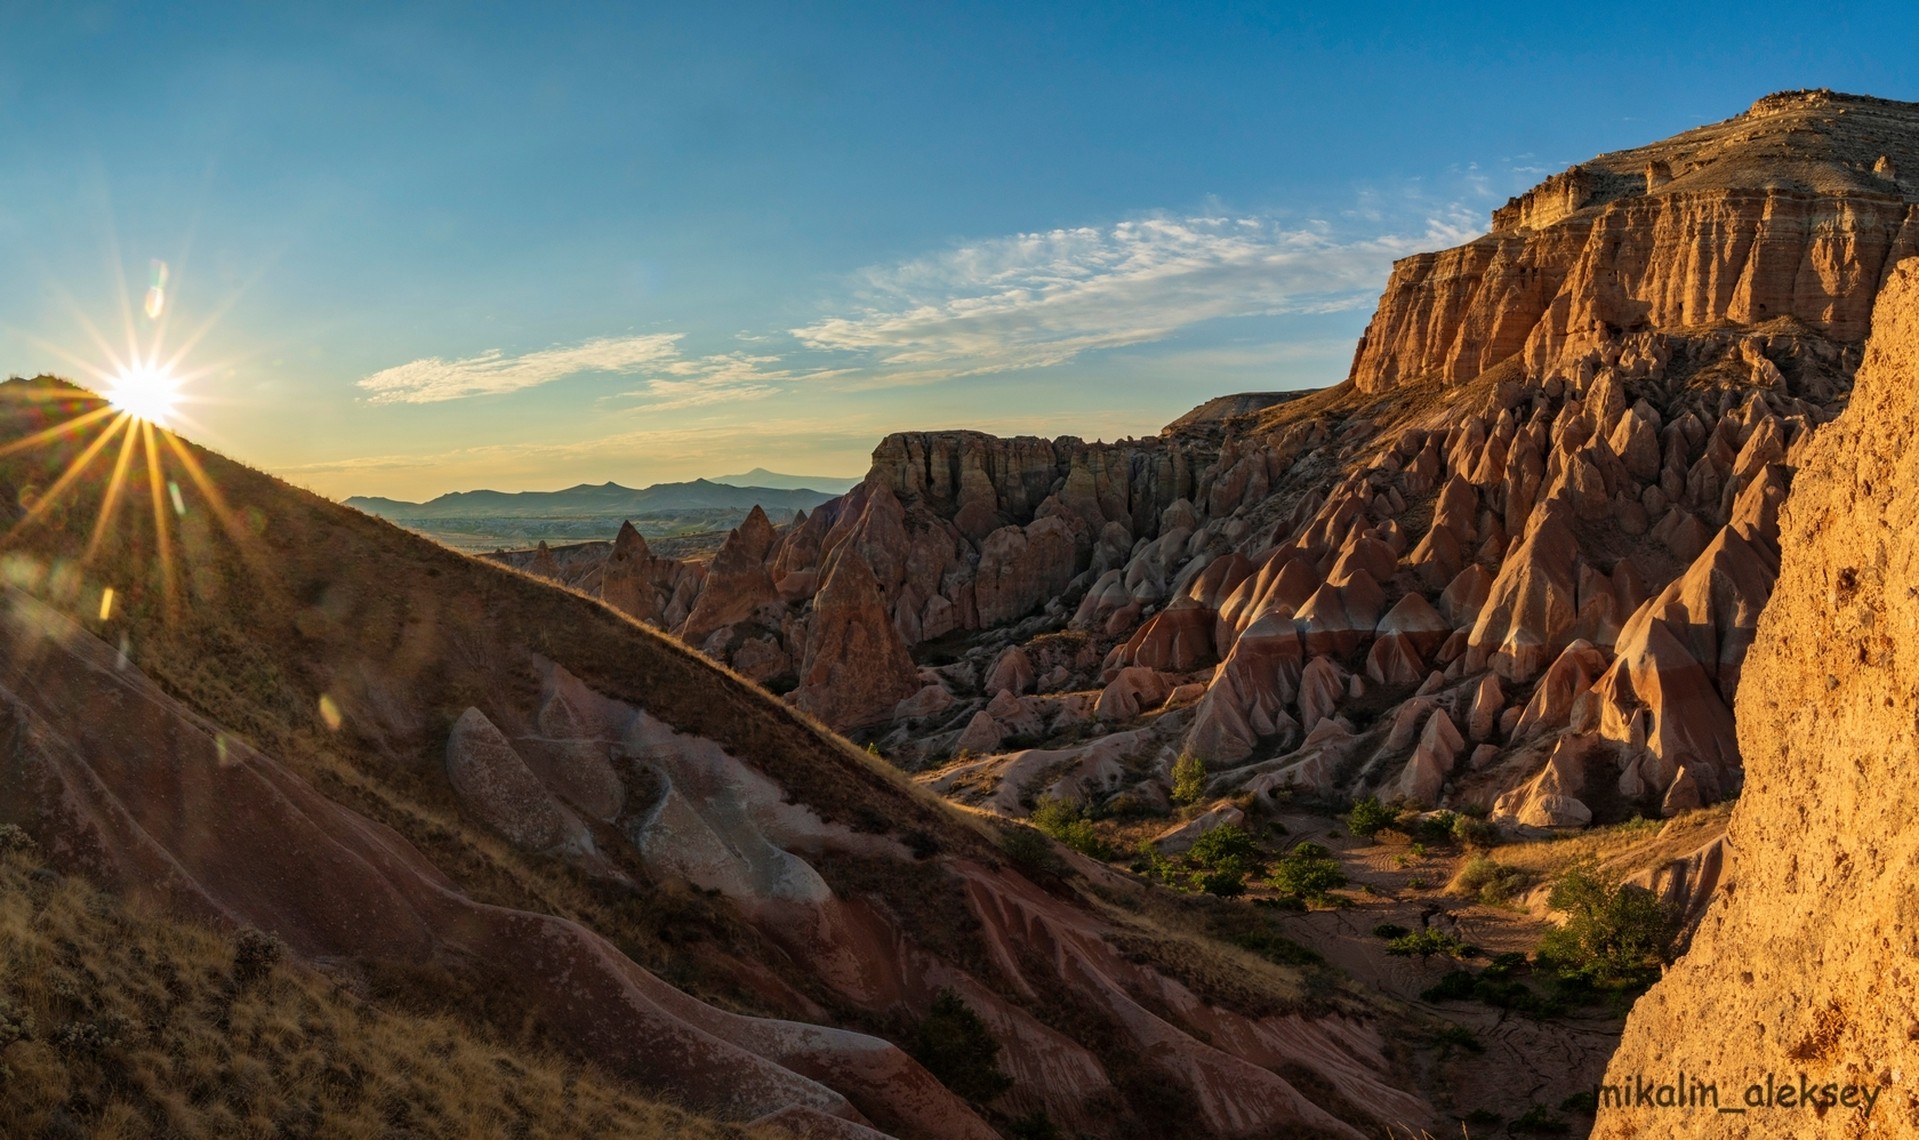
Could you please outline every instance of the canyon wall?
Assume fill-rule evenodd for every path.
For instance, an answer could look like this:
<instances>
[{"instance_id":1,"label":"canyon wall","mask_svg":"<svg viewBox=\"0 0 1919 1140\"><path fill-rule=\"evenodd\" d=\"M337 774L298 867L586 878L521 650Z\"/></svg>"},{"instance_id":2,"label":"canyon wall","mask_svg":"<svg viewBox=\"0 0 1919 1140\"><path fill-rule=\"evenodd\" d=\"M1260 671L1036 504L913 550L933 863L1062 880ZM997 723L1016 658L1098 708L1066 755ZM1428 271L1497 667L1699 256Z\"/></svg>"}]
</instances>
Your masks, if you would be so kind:
<instances>
[{"instance_id":1,"label":"canyon wall","mask_svg":"<svg viewBox=\"0 0 1919 1140\"><path fill-rule=\"evenodd\" d=\"M1919 637L1919 457L1909 445L1919 422L1919 260L1898 265L1878 303L1869 345L1848 412L1815 436L1783 513L1779 583L1758 625L1737 703L1739 741L1746 760L1746 787L1728 833L1738 861L1738 881L1708 913L1684 958L1636 1005L1606 1080L1613 1085L1643 1076L1669 1083L1679 1070L1718 1084L1723 1105L1745 1108L1747 1087L1768 1081L1870 1090L1877 1098L1868 1113L1860 1091L1853 1104L1752 1107L1742 1115L1629 1106L1600 1112L1597 1137L1719 1137L1911 1135L1919 1132L1919 906L1910 889L1919 869L1919 788L1911 767L1919 748Z\"/></svg>"},{"instance_id":2,"label":"canyon wall","mask_svg":"<svg viewBox=\"0 0 1919 1140\"><path fill-rule=\"evenodd\" d=\"M743 525L705 575L644 558L616 577L627 608L865 742L947 793L1012 815L1046 792L1098 806L1121 794L1160 803L1174 759L1190 752L1210 769L1209 794L1340 801L1366 794L1431 807L1482 810L1512 828L1557 828L1686 810L1737 794L1745 778L1732 713L1755 624L1778 572L1777 519L1803 448L1846 403L1875 297L1894 260L1916 249L1918 195L1895 172L1919 168L1919 105L1802 91L1763 98L1744 114L1637 150L1594 157L1497 210L1487 237L1399 264L1344 385L1307 395L1212 400L1153 438L1103 443L936 432L889 435L861 486L783 531ZM669 620L690 590L698 596L684 622Z\"/></svg>"}]
</instances>

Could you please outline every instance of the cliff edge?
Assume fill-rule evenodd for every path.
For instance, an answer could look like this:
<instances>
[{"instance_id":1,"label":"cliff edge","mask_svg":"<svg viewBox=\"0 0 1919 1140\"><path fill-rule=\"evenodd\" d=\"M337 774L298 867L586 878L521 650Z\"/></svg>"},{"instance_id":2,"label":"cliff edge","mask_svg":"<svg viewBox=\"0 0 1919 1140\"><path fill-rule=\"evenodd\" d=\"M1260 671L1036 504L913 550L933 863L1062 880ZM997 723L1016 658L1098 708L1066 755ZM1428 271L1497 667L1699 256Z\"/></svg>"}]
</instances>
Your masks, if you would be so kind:
<instances>
[{"instance_id":1,"label":"cliff edge","mask_svg":"<svg viewBox=\"0 0 1919 1140\"><path fill-rule=\"evenodd\" d=\"M1748 783L1729 830L1739 867L1737 882L1707 916L1686 955L1635 1008L1604 1083L1622 1090L1620 1107L1602 1086L1597 1138L1912 1135L1919 1132L1919 905L1910 888L1919 863L1919 783L1911 768L1919 739L1919 522L1919 454L1910 445L1919 417L1919 258L1896 266L1880 298L1849 410L1815 435L1782 514L1780 575L1745 666L1735 711ZM1683 1085L1667 1106L1640 1103L1641 1085ZM1717 1104L1699 1105L1694 1082L1717 1084Z\"/></svg>"}]
</instances>

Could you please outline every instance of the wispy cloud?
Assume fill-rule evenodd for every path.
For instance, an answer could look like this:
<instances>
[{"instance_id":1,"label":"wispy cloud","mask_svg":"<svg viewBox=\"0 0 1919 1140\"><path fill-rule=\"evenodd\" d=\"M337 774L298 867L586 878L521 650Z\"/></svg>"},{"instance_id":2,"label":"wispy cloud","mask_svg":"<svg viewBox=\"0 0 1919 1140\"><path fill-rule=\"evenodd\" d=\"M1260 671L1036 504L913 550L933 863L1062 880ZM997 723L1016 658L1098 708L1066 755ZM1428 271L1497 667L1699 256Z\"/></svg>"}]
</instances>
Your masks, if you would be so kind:
<instances>
[{"instance_id":1,"label":"wispy cloud","mask_svg":"<svg viewBox=\"0 0 1919 1140\"><path fill-rule=\"evenodd\" d=\"M783 384L799 378L793 370L782 366L781 356L735 352L672 361L652 371L656 373L637 389L622 394L627 397L643 400L650 411L662 411L765 398L779 392Z\"/></svg>"},{"instance_id":2,"label":"wispy cloud","mask_svg":"<svg viewBox=\"0 0 1919 1140\"><path fill-rule=\"evenodd\" d=\"M632 374L676 357L681 334L656 334L639 336L598 338L575 345L557 346L512 357L496 349L452 361L431 357L388 368L361 379L357 386L370 394L369 402L377 404L402 403L423 404L483 395L501 394L538 386L571 376L590 373Z\"/></svg>"},{"instance_id":3,"label":"wispy cloud","mask_svg":"<svg viewBox=\"0 0 1919 1140\"><path fill-rule=\"evenodd\" d=\"M1417 233L1342 238L1323 224L1290 227L1257 217L1161 217L1019 235L977 243L860 275L860 311L789 330L808 349L863 354L871 367L902 383L1061 364L1087 352L1161 340L1189 326L1223 318L1335 311L1371 303L1391 261L1414 251L1459 243L1477 232L1476 218L1456 212L1430 219Z\"/></svg>"}]
</instances>

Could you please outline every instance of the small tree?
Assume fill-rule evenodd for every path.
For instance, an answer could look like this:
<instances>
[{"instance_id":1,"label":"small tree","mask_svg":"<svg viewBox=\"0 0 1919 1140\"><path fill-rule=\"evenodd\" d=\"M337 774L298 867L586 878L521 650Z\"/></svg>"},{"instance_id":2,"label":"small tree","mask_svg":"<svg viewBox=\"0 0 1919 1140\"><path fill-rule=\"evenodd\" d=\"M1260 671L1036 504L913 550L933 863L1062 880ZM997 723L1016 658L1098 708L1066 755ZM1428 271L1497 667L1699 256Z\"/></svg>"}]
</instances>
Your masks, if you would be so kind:
<instances>
[{"instance_id":1,"label":"small tree","mask_svg":"<svg viewBox=\"0 0 1919 1140\"><path fill-rule=\"evenodd\" d=\"M1565 923L1542 939L1538 957L1569 973L1584 975L1604 984L1629 985L1648 980L1661 964L1672 961L1679 928L1674 916L1652 891L1616 880L1589 861L1569 869L1555 882L1550 895L1551 906L1567 914Z\"/></svg>"},{"instance_id":2,"label":"small tree","mask_svg":"<svg viewBox=\"0 0 1919 1140\"><path fill-rule=\"evenodd\" d=\"M1305 900L1323 901L1329 898L1331 891L1347 884L1348 879L1339 863L1323 845L1306 841L1295 847L1276 863L1270 882L1280 892Z\"/></svg>"},{"instance_id":3,"label":"small tree","mask_svg":"<svg viewBox=\"0 0 1919 1140\"><path fill-rule=\"evenodd\" d=\"M1198 866L1191 881L1196 888L1206 893L1227 897L1243 894L1246 888L1246 880L1263 869L1259 848L1254 837L1236 824L1222 824L1207 831L1196 839L1187 852L1187 859Z\"/></svg>"},{"instance_id":4,"label":"small tree","mask_svg":"<svg viewBox=\"0 0 1919 1140\"><path fill-rule=\"evenodd\" d=\"M1185 752L1178 757L1172 769L1172 799L1181 805L1196 803L1205 793L1207 770L1202 760L1193 753Z\"/></svg>"}]
</instances>

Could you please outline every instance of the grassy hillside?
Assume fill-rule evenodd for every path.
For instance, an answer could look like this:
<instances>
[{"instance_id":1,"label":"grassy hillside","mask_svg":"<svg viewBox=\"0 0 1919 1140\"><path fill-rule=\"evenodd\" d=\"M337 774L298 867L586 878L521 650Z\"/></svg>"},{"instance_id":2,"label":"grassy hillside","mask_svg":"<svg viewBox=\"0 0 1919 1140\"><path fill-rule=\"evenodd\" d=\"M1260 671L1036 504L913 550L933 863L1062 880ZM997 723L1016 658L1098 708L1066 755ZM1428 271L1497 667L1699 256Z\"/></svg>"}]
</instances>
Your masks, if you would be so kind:
<instances>
[{"instance_id":1,"label":"grassy hillside","mask_svg":"<svg viewBox=\"0 0 1919 1140\"><path fill-rule=\"evenodd\" d=\"M342 983L286 958L275 944L254 932L227 933L134 910L75 876L56 876L1 831L0 908L0 1136L220 1138L245 1136L420 1137L743 1137L749 1134L637 1096L603 1075L551 1053L484 1036L459 1019L380 1007Z\"/></svg>"}]
</instances>

